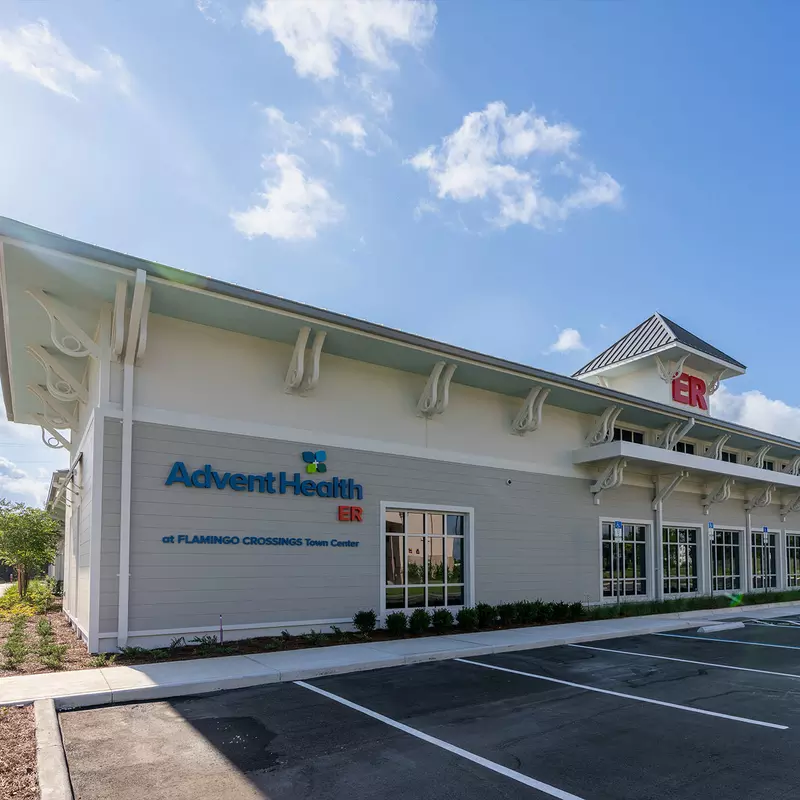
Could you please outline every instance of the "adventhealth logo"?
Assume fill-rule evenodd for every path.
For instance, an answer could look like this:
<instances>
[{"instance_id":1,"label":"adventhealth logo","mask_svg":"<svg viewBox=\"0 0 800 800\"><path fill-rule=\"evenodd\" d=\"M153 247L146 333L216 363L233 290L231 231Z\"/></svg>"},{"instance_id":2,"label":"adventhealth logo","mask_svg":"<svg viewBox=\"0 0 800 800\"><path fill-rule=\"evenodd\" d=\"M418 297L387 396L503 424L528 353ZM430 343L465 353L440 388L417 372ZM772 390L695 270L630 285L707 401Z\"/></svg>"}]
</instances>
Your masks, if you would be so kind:
<instances>
[{"instance_id":1,"label":"adventhealth logo","mask_svg":"<svg viewBox=\"0 0 800 800\"><path fill-rule=\"evenodd\" d=\"M198 469L192 470L182 461L175 461L165 482L168 487L178 482L189 488L196 488L241 491L283 495L289 493L296 495L353 500L363 500L363 487L351 478L334 477L324 480L303 479L302 473L297 472L290 475L286 472L254 474L218 472L209 463ZM327 472L325 451L306 451L301 454L308 475Z\"/></svg>"},{"instance_id":2,"label":"adventhealth logo","mask_svg":"<svg viewBox=\"0 0 800 800\"><path fill-rule=\"evenodd\" d=\"M327 467L325 463L327 457L326 452L321 450L316 452L308 451L302 453L302 458L306 465L306 472L310 474L317 473L323 473L327 472Z\"/></svg>"}]
</instances>

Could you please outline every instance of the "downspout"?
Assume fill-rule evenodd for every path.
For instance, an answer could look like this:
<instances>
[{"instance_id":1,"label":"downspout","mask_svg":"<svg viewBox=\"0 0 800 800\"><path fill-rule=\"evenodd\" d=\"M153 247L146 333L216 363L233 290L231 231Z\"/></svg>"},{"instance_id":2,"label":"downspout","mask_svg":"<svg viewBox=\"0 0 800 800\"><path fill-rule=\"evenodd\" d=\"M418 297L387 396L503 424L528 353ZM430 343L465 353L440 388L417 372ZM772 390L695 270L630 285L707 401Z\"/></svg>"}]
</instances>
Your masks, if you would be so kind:
<instances>
[{"instance_id":1,"label":"downspout","mask_svg":"<svg viewBox=\"0 0 800 800\"><path fill-rule=\"evenodd\" d=\"M145 293L146 273L141 269L137 269L123 365L122 423L120 535L118 618L118 628L117 639L119 649L127 646L129 619L131 501L132 455L132 427L134 376L134 365L138 344Z\"/></svg>"}]
</instances>

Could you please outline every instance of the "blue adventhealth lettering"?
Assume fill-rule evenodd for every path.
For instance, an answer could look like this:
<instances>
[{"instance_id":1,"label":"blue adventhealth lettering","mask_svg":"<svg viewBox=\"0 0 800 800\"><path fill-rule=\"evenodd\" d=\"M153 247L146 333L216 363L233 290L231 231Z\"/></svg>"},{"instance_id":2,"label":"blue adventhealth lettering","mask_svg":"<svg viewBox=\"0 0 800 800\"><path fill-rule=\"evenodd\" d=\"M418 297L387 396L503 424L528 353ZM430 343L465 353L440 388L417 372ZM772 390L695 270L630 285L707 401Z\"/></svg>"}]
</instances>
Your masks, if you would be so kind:
<instances>
[{"instance_id":1,"label":"blue adventhealth lettering","mask_svg":"<svg viewBox=\"0 0 800 800\"><path fill-rule=\"evenodd\" d=\"M249 474L225 472L221 474L207 464L202 468L190 472L184 462L176 461L173 466L165 483L167 487L178 482L188 487L223 490L228 487L234 491L244 491L283 495L289 493L308 497L312 496L348 500L363 500L363 487L352 479L335 477L325 480L317 481L306 478L299 473L294 473L290 476L286 472L258 474Z\"/></svg>"}]
</instances>

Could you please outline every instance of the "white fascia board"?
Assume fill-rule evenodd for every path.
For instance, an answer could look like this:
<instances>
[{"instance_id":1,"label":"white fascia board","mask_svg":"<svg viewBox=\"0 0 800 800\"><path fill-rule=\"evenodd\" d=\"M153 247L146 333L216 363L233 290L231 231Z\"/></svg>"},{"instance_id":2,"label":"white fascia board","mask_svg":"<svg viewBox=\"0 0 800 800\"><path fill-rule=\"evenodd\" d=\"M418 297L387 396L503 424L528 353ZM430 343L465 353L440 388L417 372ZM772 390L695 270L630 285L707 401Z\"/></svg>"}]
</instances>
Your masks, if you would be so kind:
<instances>
[{"instance_id":1,"label":"white fascia board","mask_svg":"<svg viewBox=\"0 0 800 800\"><path fill-rule=\"evenodd\" d=\"M732 477L739 483L773 484L777 487L800 489L800 477L741 464L735 464L697 455L692 455L666 450L662 448L619 441L573 450L573 463L577 465L591 465L619 457L623 457L639 465L644 465L657 469L667 468L688 470L691 475L704 474L711 476Z\"/></svg>"}]
</instances>

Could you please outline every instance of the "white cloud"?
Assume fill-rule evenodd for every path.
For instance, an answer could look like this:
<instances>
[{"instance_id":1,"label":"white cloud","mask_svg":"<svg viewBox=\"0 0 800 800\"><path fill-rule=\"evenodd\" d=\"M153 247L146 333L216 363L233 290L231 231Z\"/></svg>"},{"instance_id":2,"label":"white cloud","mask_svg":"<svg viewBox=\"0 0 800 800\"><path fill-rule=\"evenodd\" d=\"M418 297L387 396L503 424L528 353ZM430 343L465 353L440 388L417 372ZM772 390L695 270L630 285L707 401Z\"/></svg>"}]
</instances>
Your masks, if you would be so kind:
<instances>
[{"instance_id":1,"label":"white cloud","mask_svg":"<svg viewBox=\"0 0 800 800\"><path fill-rule=\"evenodd\" d=\"M384 89L376 86L373 76L366 74L360 74L357 87L368 99L373 109L381 116L386 117L389 115L393 107L393 99L391 93Z\"/></svg>"},{"instance_id":2,"label":"white cloud","mask_svg":"<svg viewBox=\"0 0 800 800\"><path fill-rule=\"evenodd\" d=\"M278 239L293 240L315 238L319 228L339 222L344 213L344 207L332 199L325 185L320 181L308 177L303 170L303 161L296 155L280 153L264 158L262 168L272 174L265 182L265 191L260 195L264 202L241 212L231 212L231 218L236 229L249 238L265 235Z\"/></svg>"},{"instance_id":3,"label":"white cloud","mask_svg":"<svg viewBox=\"0 0 800 800\"><path fill-rule=\"evenodd\" d=\"M433 34L436 16L436 4L426 0L254 0L246 10L243 22L260 33L269 31L293 61L297 73L302 76L323 79L334 78L339 72L338 64L342 49L348 50L355 58L381 70L395 66L390 51L397 46L422 46Z\"/></svg>"},{"instance_id":4,"label":"white cloud","mask_svg":"<svg viewBox=\"0 0 800 800\"><path fill-rule=\"evenodd\" d=\"M439 214L439 208L432 202L424 198L422 198L417 204L414 209L413 214L415 220L418 221L426 214Z\"/></svg>"},{"instance_id":5,"label":"white cloud","mask_svg":"<svg viewBox=\"0 0 800 800\"><path fill-rule=\"evenodd\" d=\"M579 331L573 328L565 328L559 333L555 342L547 349L546 353L563 353L575 351L583 351L587 349L581 338Z\"/></svg>"},{"instance_id":6,"label":"white cloud","mask_svg":"<svg viewBox=\"0 0 800 800\"><path fill-rule=\"evenodd\" d=\"M119 91L128 94L131 88L131 78L122 58L103 47L103 69L94 67L78 59L63 40L53 31L46 20L41 19L36 22L23 25L14 30L0 28L0 67L4 67L21 76L34 81L60 95L78 100L75 90L78 86L94 83L106 79Z\"/></svg>"},{"instance_id":7,"label":"white cloud","mask_svg":"<svg viewBox=\"0 0 800 800\"><path fill-rule=\"evenodd\" d=\"M332 134L341 136L348 139L352 148L358 150L366 150L367 133L364 127L363 117L355 114L345 114L333 107L322 110L317 118L317 124L329 130Z\"/></svg>"},{"instance_id":8,"label":"white cloud","mask_svg":"<svg viewBox=\"0 0 800 800\"><path fill-rule=\"evenodd\" d=\"M574 151L579 138L579 132L567 123L550 124L544 117L528 112L509 114L503 102L492 102L484 110L467 114L458 129L444 139L440 147L428 146L407 161L415 170L427 173L433 191L439 199L449 198L458 202L492 199L497 210L492 222L502 228L519 222L539 228L565 219L575 210L592 208L603 204L616 205L621 198L621 187L612 177L587 165L586 173L578 175L576 188L559 200L549 197L542 189L537 165L552 156L566 157L576 163L581 163ZM535 155L538 164L522 166L520 162Z\"/></svg>"},{"instance_id":9,"label":"white cloud","mask_svg":"<svg viewBox=\"0 0 800 800\"><path fill-rule=\"evenodd\" d=\"M308 132L300 123L289 122L281 110L272 106L262 108L261 110L267 122L270 134L282 149L295 148L307 138Z\"/></svg>"},{"instance_id":10,"label":"white cloud","mask_svg":"<svg viewBox=\"0 0 800 800\"><path fill-rule=\"evenodd\" d=\"M711 398L711 411L712 415L758 430L800 441L800 408L788 404L780 400L771 399L758 390L753 390L738 394L731 392L723 383Z\"/></svg>"},{"instance_id":11,"label":"white cloud","mask_svg":"<svg viewBox=\"0 0 800 800\"><path fill-rule=\"evenodd\" d=\"M50 481L50 475L39 469L37 477L32 476L5 457L0 456L0 497L6 498L13 501L22 501L35 506L43 506L46 500Z\"/></svg>"}]
</instances>

